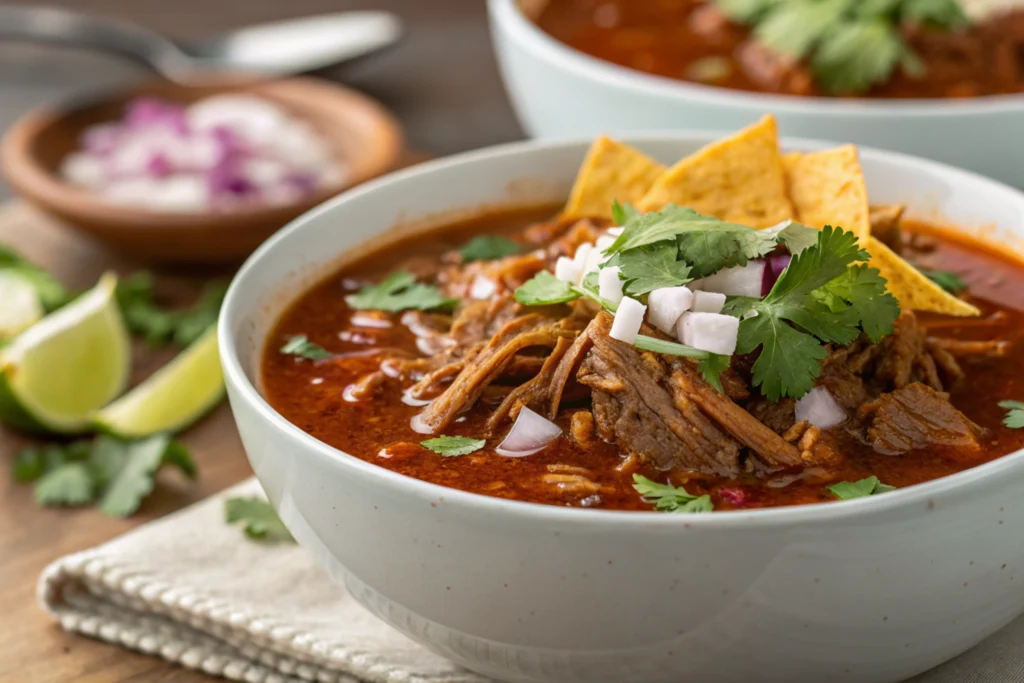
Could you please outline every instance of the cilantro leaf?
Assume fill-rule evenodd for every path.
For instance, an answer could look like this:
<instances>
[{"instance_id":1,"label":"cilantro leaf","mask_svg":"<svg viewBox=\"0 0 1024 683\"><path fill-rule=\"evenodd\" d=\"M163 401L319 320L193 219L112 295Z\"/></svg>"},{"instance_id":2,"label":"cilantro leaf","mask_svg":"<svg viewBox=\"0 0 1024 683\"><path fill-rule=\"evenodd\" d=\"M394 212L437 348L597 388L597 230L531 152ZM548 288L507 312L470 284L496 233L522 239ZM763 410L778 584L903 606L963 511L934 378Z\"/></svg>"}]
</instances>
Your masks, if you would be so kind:
<instances>
[{"instance_id":1,"label":"cilantro leaf","mask_svg":"<svg viewBox=\"0 0 1024 683\"><path fill-rule=\"evenodd\" d=\"M896 487L881 483L877 476L870 476L855 482L850 482L844 481L827 487L830 492L837 498L841 500L847 500L879 494L894 490Z\"/></svg>"},{"instance_id":2,"label":"cilantro leaf","mask_svg":"<svg viewBox=\"0 0 1024 683\"><path fill-rule=\"evenodd\" d=\"M807 248L816 245L818 238L818 230L789 220L783 225L765 229L760 231L763 235L770 236L785 247L793 255L798 254Z\"/></svg>"},{"instance_id":3,"label":"cilantro leaf","mask_svg":"<svg viewBox=\"0 0 1024 683\"><path fill-rule=\"evenodd\" d=\"M358 310L377 310L389 312L397 312L410 309L425 310L454 307L456 300L444 298L436 287L416 282L414 274L401 270L393 273L378 284L365 287L357 293L346 296L345 301L352 308Z\"/></svg>"},{"instance_id":4,"label":"cilantro leaf","mask_svg":"<svg viewBox=\"0 0 1024 683\"><path fill-rule=\"evenodd\" d=\"M515 290L514 299L521 304L533 306L558 304L572 301L582 295L578 288L570 283L558 279L549 271L543 270Z\"/></svg>"},{"instance_id":5,"label":"cilantro leaf","mask_svg":"<svg viewBox=\"0 0 1024 683\"><path fill-rule=\"evenodd\" d=\"M927 277L944 290L952 294L957 294L967 289L967 285L963 281L957 274L947 271L922 271Z\"/></svg>"},{"instance_id":6,"label":"cilantro leaf","mask_svg":"<svg viewBox=\"0 0 1024 683\"><path fill-rule=\"evenodd\" d=\"M475 237L458 250L464 263L479 260L494 260L517 254L522 248L520 244L506 237L489 235L480 235Z\"/></svg>"},{"instance_id":7,"label":"cilantro leaf","mask_svg":"<svg viewBox=\"0 0 1024 683\"><path fill-rule=\"evenodd\" d=\"M119 450L112 446L107 452L104 475L109 478L100 500L100 510L106 514L119 517L128 517L136 511L144 498L152 492L154 485L154 476L159 468L166 462L165 455L171 443L170 436L159 434L137 442L131 443L121 442Z\"/></svg>"},{"instance_id":8,"label":"cilantro leaf","mask_svg":"<svg viewBox=\"0 0 1024 683\"><path fill-rule=\"evenodd\" d=\"M281 354L292 355L315 361L322 360L329 358L333 355L322 347L314 343L309 341L305 335L294 335L278 350Z\"/></svg>"},{"instance_id":9,"label":"cilantro leaf","mask_svg":"<svg viewBox=\"0 0 1024 683\"><path fill-rule=\"evenodd\" d=\"M709 495L695 496L688 493L681 487L675 487L669 484L660 484L638 474L633 474L634 483L633 488L643 497L644 501L654 505L657 511L666 512L704 513L713 511L713 506Z\"/></svg>"},{"instance_id":10,"label":"cilantro leaf","mask_svg":"<svg viewBox=\"0 0 1024 683\"><path fill-rule=\"evenodd\" d=\"M202 335L211 325L215 324L227 289L227 284L222 282L211 282L205 286L197 302L191 307L178 310L167 310L155 302L153 276L147 272L138 272L118 282L116 297L125 323L130 332L141 336L154 346L172 342L182 347L188 346Z\"/></svg>"},{"instance_id":11,"label":"cilantro leaf","mask_svg":"<svg viewBox=\"0 0 1024 683\"><path fill-rule=\"evenodd\" d=\"M676 261L678 249L670 243L661 243L624 251L618 255L617 263L625 279L624 290L626 294L636 297L659 288L681 285L691 281L689 276L690 267L685 261Z\"/></svg>"},{"instance_id":12,"label":"cilantro leaf","mask_svg":"<svg viewBox=\"0 0 1024 683\"><path fill-rule=\"evenodd\" d=\"M31 284L35 289L41 305L46 312L51 312L69 302L74 297L64 286L44 269L28 261L12 250L0 245L0 269L11 270Z\"/></svg>"},{"instance_id":13,"label":"cilantro leaf","mask_svg":"<svg viewBox=\"0 0 1024 683\"><path fill-rule=\"evenodd\" d=\"M878 342L884 336L893 331L895 321L901 310L898 301L886 288L887 283L878 270L863 264L850 267L844 274L811 293L814 297L826 304L833 313L841 313L846 306L855 319L859 321L864 331L873 342Z\"/></svg>"},{"instance_id":14,"label":"cilantro leaf","mask_svg":"<svg viewBox=\"0 0 1024 683\"><path fill-rule=\"evenodd\" d=\"M36 501L43 506L79 506L92 502L95 497L94 483L84 462L69 462L60 465L42 475L36 483L34 493Z\"/></svg>"},{"instance_id":15,"label":"cilantro leaf","mask_svg":"<svg viewBox=\"0 0 1024 683\"><path fill-rule=\"evenodd\" d=\"M253 497L251 498L231 498L225 501L225 515L227 524L242 523L245 535L251 539L269 542L290 542L294 540L287 528L280 519L273 507L267 501Z\"/></svg>"},{"instance_id":16,"label":"cilantro leaf","mask_svg":"<svg viewBox=\"0 0 1024 683\"><path fill-rule=\"evenodd\" d=\"M1010 428L1016 429L1020 429L1024 428L1024 402L1012 400L1006 400L997 404L1008 411L1003 421L1004 425Z\"/></svg>"},{"instance_id":17,"label":"cilantro leaf","mask_svg":"<svg viewBox=\"0 0 1024 683\"><path fill-rule=\"evenodd\" d=\"M613 200L613 203L611 212L613 220L617 226L623 227L626 223L640 215L640 212L634 207L628 203L624 205L619 203L618 200Z\"/></svg>"},{"instance_id":18,"label":"cilantro leaf","mask_svg":"<svg viewBox=\"0 0 1024 683\"><path fill-rule=\"evenodd\" d=\"M440 437L426 440L421 442L422 446L436 453L448 457L459 456L472 453L483 448L486 443L486 439L474 439L469 437L441 435Z\"/></svg>"},{"instance_id":19,"label":"cilantro leaf","mask_svg":"<svg viewBox=\"0 0 1024 683\"><path fill-rule=\"evenodd\" d=\"M966 26L969 20L960 1L956 0L904 0L900 4L900 19L904 21L914 21L940 28L954 28Z\"/></svg>"},{"instance_id":20,"label":"cilantro leaf","mask_svg":"<svg viewBox=\"0 0 1024 683\"><path fill-rule=\"evenodd\" d=\"M786 3L780 3L777 9L766 16L756 27L755 36L763 43L781 54L787 55L796 60L804 58L841 18L849 3L845 0L792 0Z\"/></svg>"},{"instance_id":21,"label":"cilantro leaf","mask_svg":"<svg viewBox=\"0 0 1024 683\"><path fill-rule=\"evenodd\" d=\"M841 94L867 91L873 84L887 80L908 49L895 24L882 18L873 18L838 23L826 35L819 45L811 62L817 82L828 92Z\"/></svg>"},{"instance_id":22,"label":"cilantro leaf","mask_svg":"<svg viewBox=\"0 0 1024 683\"><path fill-rule=\"evenodd\" d=\"M731 356L710 353L707 358L703 359L699 364L698 368L704 378L707 382L721 393L725 393L721 383L720 374L730 368L731 362Z\"/></svg>"},{"instance_id":23,"label":"cilantro leaf","mask_svg":"<svg viewBox=\"0 0 1024 683\"><path fill-rule=\"evenodd\" d=\"M761 352L753 367L753 382L772 403L784 396L801 397L813 387L813 382L820 372L820 362L828 354L820 342L848 343L857 337L862 323L874 335L891 328L899 309L888 297L875 270L857 267L852 275L848 271L854 262L865 259L865 254L858 246L855 234L826 225L819 233L817 243L796 254L764 300L744 299L730 302L729 313L741 318L737 350L739 354L751 353L760 347ZM837 278L848 279L832 285ZM825 293L815 292L825 286Z\"/></svg>"}]
</instances>

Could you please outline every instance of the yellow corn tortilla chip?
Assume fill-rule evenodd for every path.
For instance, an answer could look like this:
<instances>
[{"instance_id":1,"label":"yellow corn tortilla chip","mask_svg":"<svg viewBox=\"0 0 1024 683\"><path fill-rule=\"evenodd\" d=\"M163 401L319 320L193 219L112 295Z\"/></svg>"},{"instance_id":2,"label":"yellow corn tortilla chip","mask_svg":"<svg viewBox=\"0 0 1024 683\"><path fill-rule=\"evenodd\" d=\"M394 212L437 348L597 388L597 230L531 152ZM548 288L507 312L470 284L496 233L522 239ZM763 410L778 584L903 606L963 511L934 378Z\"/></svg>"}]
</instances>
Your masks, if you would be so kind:
<instances>
[{"instance_id":1,"label":"yellow corn tortilla chip","mask_svg":"<svg viewBox=\"0 0 1024 683\"><path fill-rule=\"evenodd\" d=\"M645 211L660 210L669 203L692 208L701 213L756 228L772 226L794 215L786 192L785 179L777 141L777 129L774 117L769 115L733 136L711 144L674 165L659 178L639 203L638 208Z\"/></svg>"},{"instance_id":2,"label":"yellow corn tortilla chip","mask_svg":"<svg viewBox=\"0 0 1024 683\"><path fill-rule=\"evenodd\" d=\"M644 196L656 179L664 173L665 167L634 148L603 136L593 143L579 171L563 214L570 217L611 218L611 208L614 201L634 204Z\"/></svg>"},{"instance_id":3,"label":"yellow corn tortilla chip","mask_svg":"<svg viewBox=\"0 0 1024 683\"><path fill-rule=\"evenodd\" d=\"M826 224L853 232L863 246L870 235L870 212L865 181L859 162L857 148L852 145L846 145L838 148L805 154L791 153L783 157L790 197L798 220L809 227L821 228Z\"/></svg>"},{"instance_id":4,"label":"yellow corn tortilla chip","mask_svg":"<svg viewBox=\"0 0 1024 683\"><path fill-rule=\"evenodd\" d=\"M898 300L902 308L906 310L927 311L954 316L977 316L981 313L976 307L948 293L877 239L869 236L866 249L871 253L870 266L878 269L887 282L888 289Z\"/></svg>"}]
</instances>

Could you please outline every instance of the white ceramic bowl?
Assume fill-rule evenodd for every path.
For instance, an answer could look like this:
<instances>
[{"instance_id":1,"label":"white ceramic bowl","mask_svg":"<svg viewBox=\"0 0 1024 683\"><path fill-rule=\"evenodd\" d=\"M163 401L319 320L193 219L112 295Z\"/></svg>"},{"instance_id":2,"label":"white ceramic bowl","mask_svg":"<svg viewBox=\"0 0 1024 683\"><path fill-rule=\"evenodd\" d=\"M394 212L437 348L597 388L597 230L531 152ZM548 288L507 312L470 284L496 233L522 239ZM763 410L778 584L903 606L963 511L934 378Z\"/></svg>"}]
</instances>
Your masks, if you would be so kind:
<instances>
[{"instance_id":1,"label":"white ceramic bowl","mask_svg":"<svg viewBox=\"0 0 1024 683\"><path fill-rule=\"evenodd\" d=\"M364 243L400 223L411 233L484 205L534 204L564 199L588 142L521 142L436 161L366 184L303 216L266 243L247 261L232 284L220 318L220 345L230 400L251 465L294 536L330 574L379 617L440 654L481 673L509 681L606 683L894 681L913 675L960 653L1024 612L1024 497L1024 451L942 480L867 499L778 509L685 515L571 509L508 501L456 491L402 476L327 446L286 421L259 393L259 358L270 328L290 302L312 283L365 251ZM984 178L919 159L865 149L861 157L875 202L907 201L919 216L938 212L961 225L999 225L1011 235L1024 238L1024 195ZM709 134L626 138L665 163L679 159L717 136ZM788 149L812 149L817 143L792 141Z\"/></svg>"},{"instance_id":2,"label":"white ceramic bowl","mask_svg":"<svg viewBox=\"0 0 1024 683\"><path fill-rule=\"evenodd\" d=\"M784 136L841 140L928 157L985 174L1017 187L1024 185L1024 94L959 100L945 99L916 100L838 99L751 93L673 80L618 66L572 49L543 32L523 15L516 0L488 0L493 40L506 85L522 125L531 136L540 138L589 136L609 132L679 129L737 130L771 111L776 115Z\"/></svg>"}]
</instances>

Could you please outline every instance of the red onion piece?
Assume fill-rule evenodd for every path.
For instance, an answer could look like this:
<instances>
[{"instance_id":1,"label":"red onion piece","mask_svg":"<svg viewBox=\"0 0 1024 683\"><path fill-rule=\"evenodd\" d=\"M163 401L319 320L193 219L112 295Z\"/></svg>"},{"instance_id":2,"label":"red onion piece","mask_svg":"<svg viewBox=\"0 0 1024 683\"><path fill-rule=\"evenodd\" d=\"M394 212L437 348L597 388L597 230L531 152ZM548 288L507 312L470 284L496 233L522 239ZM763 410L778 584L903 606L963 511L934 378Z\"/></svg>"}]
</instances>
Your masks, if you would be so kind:
<instances>
[{"instance_id":1,"label":"red onion piece","mask_svg":"<svg viewBox=\"0 0 1024 683\"><path fill-rule=\"evenodd\" d=\"M534 454L544 448L561 434L561 428L538 414L527 407L523 407L507 436L496 449L497 454L507 457L523 457Z\"/></svg>"},{"instance_id":2,"label":"red onion piece","mask_svg":"<svg viewBox=\"0 0 1024 683\"><path fill-rule=\"evenodd\" d=\"M777 251L770 254L765 258L766 264L763 275L761 297L766 296L772 289L784 270L788 267L792 257L789 253L781 251Z\"/></svg>"},{"instance_id":3,"label":"red onion piece","mask_svg":"<svg viewBox=\"0 0 1024 683\"><path fill-rule=\"evenodd\" d=\"M718 491L718 496L737 508L759 507L760 505L756 498L749 490L742 488L725 488Z\"/></svg>"}]
</instances>

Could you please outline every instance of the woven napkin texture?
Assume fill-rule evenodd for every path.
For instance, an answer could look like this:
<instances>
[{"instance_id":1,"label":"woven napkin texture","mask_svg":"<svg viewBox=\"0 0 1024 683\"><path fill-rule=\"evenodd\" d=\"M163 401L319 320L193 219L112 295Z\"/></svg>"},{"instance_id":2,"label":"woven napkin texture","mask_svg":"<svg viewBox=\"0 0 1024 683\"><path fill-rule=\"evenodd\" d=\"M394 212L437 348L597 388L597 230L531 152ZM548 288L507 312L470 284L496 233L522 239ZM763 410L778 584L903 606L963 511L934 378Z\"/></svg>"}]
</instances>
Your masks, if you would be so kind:
<instances>
[{"instance_id":1,"label":"woven napkin texture","mask_svg":"<svg viewBox=\"0 0 1024 683\"><path fill-rule=\"evenodd\" d=\"M63 628L225 678L250 683L298 683L308 681L327 683L488 683L485 679L436 656L376 619L314 565L302 549L293 545L268 545L247 541L239 529L224 523L224 500L232 496L263 496L257 481L251 480L181 511L143 526L102 546L60 559L46 568L39 582L39 600ZM914 679L913 683L1024 683L1024 622L1022 618L965 655Z\"/></svg>"}]
</instances>

